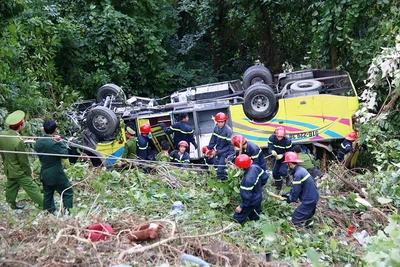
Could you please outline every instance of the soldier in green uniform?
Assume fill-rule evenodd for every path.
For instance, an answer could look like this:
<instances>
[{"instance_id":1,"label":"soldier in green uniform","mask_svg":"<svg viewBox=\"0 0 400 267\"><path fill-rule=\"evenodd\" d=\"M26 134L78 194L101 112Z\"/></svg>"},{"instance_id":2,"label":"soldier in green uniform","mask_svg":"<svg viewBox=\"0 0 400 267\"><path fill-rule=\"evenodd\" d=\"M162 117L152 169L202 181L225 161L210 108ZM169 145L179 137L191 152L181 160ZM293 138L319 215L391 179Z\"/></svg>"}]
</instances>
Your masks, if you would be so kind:
<instances>
[{"instance_id":1,"label":"soldier in green uniform","mask_svg":"<svg viewBox=\"0 0 400 267\"><path fill-rule=\"evenodd\" d=\"M170 146L168 141L164 140L161 143L161 145L162 151L159 152L156 157L156 161L167 162L171 161L170 160L169 152Z\"/></svg>"},{"instance_id":2,"label":"soldier in green uniform","mask_svg":"<svg viewBox=\"0 0 400 267\"><path fill-rule=\"evenodd\" d=\"M64 171L62 163L62 158L67 158L68 152L68 148L66 144L57 133L57 123L53 120L44 120L43 128L47 138L41 138L36 141L35 149L38 153L59 154L64 156L38 155L41 163L41 179L43 184L44 196L43 209L52 213L55 211L54 196L54 191L57 191L61 195L62 193L62 200L64 209L67 210L73 207L73 190L67 176Z\"/></svg>"},{"instance_id":3,"label":"soldier in green uniform","mask_svg":"<svg viewBox=\"0 0 400 267\"><path fill-rule=\"evenodd\" d=\"M136 157L137 139L137 137L135 137L136 132L131 128L128 126L127 125L125 133L128 140L127 141L124 146L124 151L121 157L123 159L130 159ZM123 163L122 161L119 161L117 164L118 167L121 167Z\"/></svg>"},{"instance_id":4,"label":"soldier in green uniform","mask_svg":"<svg viewBox=\"0 0 400 267\"><path fill-rule=\"evenodd\" d=\"M6 122L9 126L9 130L0 132L1 135L14 136L12 137L0 137L0 150L22 152L22 153L14 153L0 152L3 162L5 174L7 178L6 189L6 200L13 209L23 209L25 206L16 204L16 198L20 187L22 187L33 201L42 208L43 204L43 198L37 184L33 181L34 175L31 169L27 154L21 154L26 151L26 147L22 138L19 137L23 126L25 114L22 110L17 110L9 115L6 119Z\"/></svg>"}]
</instances>

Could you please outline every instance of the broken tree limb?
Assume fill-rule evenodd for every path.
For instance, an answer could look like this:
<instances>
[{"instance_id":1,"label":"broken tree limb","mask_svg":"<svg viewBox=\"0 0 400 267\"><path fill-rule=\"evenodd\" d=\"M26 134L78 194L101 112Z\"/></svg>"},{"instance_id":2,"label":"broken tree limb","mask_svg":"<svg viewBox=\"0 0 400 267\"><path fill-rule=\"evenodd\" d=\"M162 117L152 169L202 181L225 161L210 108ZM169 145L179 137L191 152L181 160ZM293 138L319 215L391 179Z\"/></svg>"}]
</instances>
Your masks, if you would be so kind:
<instances>
[{"instance_id":1,"label":"broken tree limb","mask_svg":"<svg viewBox=\"0 0 400 267\"><path fill-rule=\"evenodd\" d=\"M275 194L271 192L268 192L268 196L275 197L273 198L278 198L280 200L285 200L285 198L279 195Z\"/></svg>"},{"instance_id":2,"label":"broken tree limb","mask_svg":"<svg viewBox=\"0 0 400 267\"><path fill-rule=\"evenodd\" d=\"M378 209L372 206L367 200L362 198L358 196L357 197L355 200L357 202L361 204L373 212L377 213L378 214L384 218L385 220L389 221L389 217L384 213Z\"/></svg>"},{"instance_id":3,"label":"broken tree limb","mask_svg":"<svg viewBox=\"0 0 400 267\"><path fill-rule=\"evenodd\" d=\"M342 177L336 173L334 171L330 170L333 174L343 182L354 190L358 193L364 198L366 198L366 196L362 190L358 188L355 184L343 177Z\"/></svg>"}]
</instances>

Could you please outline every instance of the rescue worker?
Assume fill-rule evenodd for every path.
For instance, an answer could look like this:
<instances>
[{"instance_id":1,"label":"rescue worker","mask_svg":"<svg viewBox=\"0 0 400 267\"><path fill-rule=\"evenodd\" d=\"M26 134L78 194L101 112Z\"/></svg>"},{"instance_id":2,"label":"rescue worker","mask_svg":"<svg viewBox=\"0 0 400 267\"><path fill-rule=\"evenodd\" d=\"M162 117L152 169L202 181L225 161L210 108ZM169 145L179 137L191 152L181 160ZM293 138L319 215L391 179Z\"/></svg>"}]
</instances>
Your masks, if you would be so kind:
<instances>
[{"instance_id":1,"label":"rescue worker","mask_svg":"<svg viewBox=\"0 0 400 267\"><path fill-rule=\"evenodd\" d=\"M18 110L8 115L5 122L9 127L9 129L1 132L0 135L9 136L13 137L0 137L0 150L20 152L22 153L14 153L0 152L1 157L3 161L4 171L7 180L5 188L6 192L6 200L10 205L12 209L23 209L25 205L16 204L16 198L20 187L22 187L31 199L42 209L43 203L43 198L37 184L33 181L34 173L32 172L27 154L21 154L27 151L23 139L19 137L23 127L25 114L22 110Z\"/></svg>"},{"instance_id":2,"label":"rescue worker","mask_svg":"<svg viewBox=\"0 0 400 267\"><path fill-rule=\"evenodd\" d=\"M62 163L62 158L67 158L69 154L67 145L57 133L57 123L53 120L44 120L43 129L47 138L42 138L37 140L35 146L35 151L39 153L60 154L60 156L43 155L39 155L39 159L41 163L41 180L43 185L44 195L43 209L51 213L55 213L54 195L54 191L56 191L62 196L63 208L66 210L73 208L73 190L69 180L64 171Z\"/></svg>"},{"instance_id":3,"label":"rescue worker","mask_svg":"<svg viewBox=\"0 0 400 267\"><path fill-rule=\"evenodd\" d=\"M226 164L225 160L233 155L235 155L235 151L233 146L231 142L231 137L233 133L232 129L226 124L227 120L226 113L220 112L215 115L215 120L217 124L215 127L207 149L210 150L215 149L216 153L216 164L218 165L217 172L217 178L220 180L226 180L227 178L226 168Z\"/></svg>"},{"instance_id":4,"label":"rescue worker","mask_svg":"<svg viewBox=\"0 0 400 267\"><path fill-rule=\"evenodd\" d=\"M242 200L239 206L236 207L233 217L237 222L241 223L241 224L245 222L248 217L251 220L259 220L262 209L261 207L262 197L262 181L261 177L265 172L256 164L252 164L252 160L249 156L245 154L240 154L235 160L235 165L239 168L244 169L244 175L240 187L240 195Z\"/></svg>"},{"instance_id":5,"label":"rescue worker","mask_svg":"<svg viewBox=\"0 0 400 267\"><path fill-rule=\"evenodd\" d=\"M124 151L121 157L123 159L131 159L135 157L136 157L137 143L137 139L135 136L136 133L131 127L127 126L125 132L125 133L127 140L125 144L124 145ZM121 167L123 162L121 161L120 160L117 164L118 167Z\"/></svg>"},{"instance_id":6,"label":"rescue worker","mask_svg":"<svg viewBox=\"0 0 400 267\"><path fill-rule=\"evenodd\" d=\"M169 162L170 160L169 152L170 146L169 142L165 140L164 139L161 143L161 145L162 151L159 152L156 157L156 161Z\"/></svg>"},{"instance_id":7,"label":"rescue worker","mask_svg":"<svg viewBox=\"0 0 400 267\"><path fill-rule=\"evenodd\" d=\"M287 163L290 169L292 169L293 181L293 186L290 192L283 194L282 196L286 197L287 203L295 202L300 198L301 203L295 210L292 215L292 223L298 226L313 227L314 223L312 217L314 216L316 208L319 198L319 194L313 178L307 171L306 169L298 165L298 163L303 161L298 158L298 155L294 152L286 152L284 163Z\"/></svg>"},{"instance_id":8,"label":"rescue worker","mask_svg":"<svg viewBox=\"0 0 400 267\"><path fill-rule=\"evenodd\" d=\"M138 136L137 143L136 154L140 159L145 160L152 160L151 152L149 144L150 139L149 136L151 129L151 128L150 124L145 124L140 127L140 135Z\"/></svg>"},{"instance_id":9,"label":"rescue worker","mask_svg":"<svg viewBox=\"0 0 400 267\"><path fill-rule=\"evenodd\" d=\"M186 168L189 166L190 160L190 156L188 152L185 150L187 150L189 145L188 144L186 141L182 141L178 143L178 148L177 150L173 150L170 154L170 161L174 163L179 163L178 167L179 166L183 166L182 167Z\"/></svg>"},{"instance_id":10,"label":"rescue worker","mask_svg":"<svg viewBox=\"0 0 400 267\"><path fill-rule=\"evenodd\" d=\"M294 147L293 145L293 149L297 154L299 159L303 161L304 162L299 162L298 165L304 168L316 179L323 176L322 172L320 170L316 165L316 163L313 157L308 153L303 152L303 151L300 145L295 145Z\"/></svg>"},{"instance_id":11,"label":"rescue worker","mask_svg":"<svg viewBox=\"0 0 400 267\"><path fill-rule=\"evenodd\" d=\"M140 135L138 136L137 143L136 154L140 160L152 160L152 156L151 152L150 143L149 145L150 140L149 136L151 131L151 127L150 124L145 124L140 127ZM151 169L148 167L144 167L143 169L144 173L150 173ZM142 167L141 163L137 166Z\"/></svg>"},{"instance_id":12,"label":"rescue worker","mask_svg":"<svg viewBox=\"0 0 400 267\"><path fill-rule=\"evenodd\" d=\"M341 144L341 147L337 155L337 159L339 162L343 162L345 158L345 155L353 151L353 143L357 138L357 133L356 131L352 131L352 132L347 135L346 135L344 140Z\"/></svg>"},{"instance_id":13,"label":"rescue worker","mask_svg":"<svg viewBox=\"0 0 400 267\"><path fill-rule=\"evenodd\" d=\"M174 147L177 148L180 141L185 141L189 144L192 143L197 150L198 146L195 140L192 127L188 124L189 118L188 114L186 113L181 113L180 116L180 120L177 122L173 124L168 128L166 127L164 123L160 123L160 125L163 129L166 134L174 134L173 140L174 142ZM187 151L190 155L190 146L187 150Z\"/></svg>"},{"instance_id":14,"label":"rescue worker","mask_svg":"<svg viewBox=\"0 0 400 267\"><path fill-rule=\"evenodd\" d=\"M248 142L244 136L240 135L236 135L232 136L232 143L234 147L239 149L239 155L241 154L245 154L249 156L252 161L252 164L255 164L259 166L264 172L261 177L262 185L263 186L265 185L269 177L269 176L266 170L266 163L264 155L261 148L259 147L255 144L251 142Z\"/></svg>"},{"instance_id":15,"label":"rescue worker","mask_svg":"<svg viewBox=\"0 0 400 267\"><path fill-rule=\"evenodd\" d=\"M283 162L284 160L283 158L286 152L290 151L292 147L292 143L290 139L286 137L286 130L280 126L275 129L274 134L269 137L268 144L268 153L274 156L273 163L273 169L272 171L275 184L277 191L280 192L282 188L283 179L286 179L286 185L290 187L290 179L288 175L288 168L287 164Z\"/></svg>"}]
</instances>

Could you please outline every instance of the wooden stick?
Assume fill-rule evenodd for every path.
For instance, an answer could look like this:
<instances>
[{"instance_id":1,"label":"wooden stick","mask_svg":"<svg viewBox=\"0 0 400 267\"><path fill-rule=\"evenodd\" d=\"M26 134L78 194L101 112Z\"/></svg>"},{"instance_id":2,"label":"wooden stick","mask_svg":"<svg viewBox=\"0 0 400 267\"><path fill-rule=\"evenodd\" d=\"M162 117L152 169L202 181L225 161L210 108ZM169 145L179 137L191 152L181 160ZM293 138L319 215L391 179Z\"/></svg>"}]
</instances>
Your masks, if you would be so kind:
<instances>
[{"instance_id":1,"label":"wooden stick","mask_svg":"<svg viewBox=\"0 0 400 267\"><path fill-rule=\"evenodd\" d=\"M385 220L389 221L389 217L381 211L378 209L374 207L366 200L360 197L358 197L354 200L357 202L361 204L371 210L371 211L376 213L383 217Z\"/></svg>"},{"instance_id":2,"label":"wooden stick","mask_svg":"<svg viewBox=\"0 0 400 267\"><path fill-rule=\"evenodd\" d=\"M363 193L361 189L357 188L356 185L355 185L351 182L344 178L340 176L336 173L334 171L330 170L334 175L347 185L357 192L364 198L366 197L364 193Z\"/></svg>"},{"instance_id":3,"label":"wooden stick","mask_svg":"<svg viewBox=\"0 0 400 267\"><path fill-rule=\"evenodd\" d=\"M277 195L271 192L268 192L268 196L275 197L273 198L278 198L280 200L285 200L285 198L279 195Z\"/></svg>"}]
</instances>

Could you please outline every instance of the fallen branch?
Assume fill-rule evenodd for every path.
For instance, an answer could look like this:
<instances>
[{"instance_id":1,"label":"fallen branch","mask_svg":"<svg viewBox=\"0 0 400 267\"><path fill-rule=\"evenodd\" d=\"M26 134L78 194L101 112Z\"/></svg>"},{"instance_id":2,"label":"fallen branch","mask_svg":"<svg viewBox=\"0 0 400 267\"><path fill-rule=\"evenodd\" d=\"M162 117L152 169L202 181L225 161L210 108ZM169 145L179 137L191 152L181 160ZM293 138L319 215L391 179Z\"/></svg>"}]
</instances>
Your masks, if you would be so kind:
<instances>
[{"instance_id":1,"label":"fallen branch","mask_svg":"<svg viewBox=\"0 0 400 267\"><path fill-rule=\"evenodd\" d=\"M12 260L2 259L1 261L0 259L0 263L7 263L12 264L12 263L20 265L24 265L32 267L34 267L34 265L32 265L29 263L23 261L17 260Z\"/></svg>"},{"instance_id":2,"label":"fallen branch","mask_svg":"<svg viewBox=\"0 0 400 267\"><path fill-rule=\"evenodd\" d=\"M231 223L226 227L216 232L211 233L207 234L198 235L184 236L175 236L171 235L171 236L165 239L147 246L139 246L141 247L136 246L123 251L119 254L118 259L120 261L124 258L126 254L128 254L141 253L145 251L156 247L168 242L172 241L176 239L185 238L195 238L211 236L216 235L225 231L231 227L234 223Z\"/></svg>"},{"instance_id":3,"label":"fallen branch","mask_svg":"<svg viewBox=\"0 0 400 267\"><path fill-rule=\"evenodd\" d=\"M336 173L334 171L330 170L333 174L348 186L350 187L358 193L364 198L366 198L366 197L363 191L356 186L355 184L348 180L342 177Z\"/></svg>"},{"instance_id":4,"label":"fallen branch","mask_svg":"<svg viewBox=\"0 0 400 267\"><path fill-rule=\"evenodd\" d=\"M389 221L389 217L384 213L378 209L374 207L366 200L358 196L355 200L357 202L361 204L366 207L373 212L374 212L382 216L385 220Z\"/></svg>"}]
</instances>

